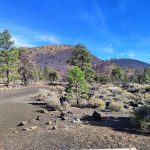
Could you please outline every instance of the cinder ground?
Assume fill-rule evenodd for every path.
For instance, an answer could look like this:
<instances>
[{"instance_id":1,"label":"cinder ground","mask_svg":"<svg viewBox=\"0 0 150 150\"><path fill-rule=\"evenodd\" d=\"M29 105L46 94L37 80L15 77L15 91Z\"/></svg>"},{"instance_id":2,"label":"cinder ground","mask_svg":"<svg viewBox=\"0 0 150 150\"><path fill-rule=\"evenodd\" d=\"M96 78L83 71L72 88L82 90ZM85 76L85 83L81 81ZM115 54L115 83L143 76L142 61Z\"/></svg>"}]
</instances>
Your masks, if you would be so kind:
<instances>
[{"instance_id":1,"label":"cinder ground","mask_svg":"<svg viewBox=\"0 0 150 150\"><path fill-rule=\"evenodd\" d=\"M139 150L150 150L150 135L147 133L142 133L129 130L129 123L128 114L118 113L105 112L101 112L103 118L101 122L97 123L92 122L84 120L80 123L76 124L71 122L74 116L82 118L86 115L84 114L92 115L94 109L90 109L70 108L73 113L69 120L61 121L59 117L60 112L50 112L47 114L38 112L46 105L31 99L32 95L36 94L41 87L25 87L27 88L16 89L6 92L0 93L0 150L39 150L76 149L87 149L110 148L135 147ZM30 131L25 131L21 129L32 126L37 125L37 129ZM27 125L23 126L16 126L22 121L28 121ZM57 130L52 130L53 125L57 127ZM51 120L51 124L46 126L46 123ZM35 120L39 115L40 120ZM49 88L45 86L44 88Z\"/></svg>"}]
</instances>

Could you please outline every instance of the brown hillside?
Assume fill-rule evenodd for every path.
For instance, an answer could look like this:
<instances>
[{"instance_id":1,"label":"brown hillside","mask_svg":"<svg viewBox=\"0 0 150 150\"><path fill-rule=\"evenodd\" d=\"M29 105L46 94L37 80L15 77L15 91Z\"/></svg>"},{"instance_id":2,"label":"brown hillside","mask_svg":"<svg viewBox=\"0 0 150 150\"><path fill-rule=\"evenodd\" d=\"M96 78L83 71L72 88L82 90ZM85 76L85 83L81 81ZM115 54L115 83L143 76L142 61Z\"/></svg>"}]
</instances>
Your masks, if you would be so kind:
<instances>
[{"instance_id":1,"label":"brown hillside","mask_svg":"<svg viewBox=\"0 0 150 150\"><path fill-rule=\"evenodd\" d=\"M74 47L69 45L49 45L47 46L35 47L31 48L27 48L29 51L29 55L31 55L34 63L37 64L38 64L39 67L42 68L46 66L47 66L53 69L62 72L64 75L70 67L70 66L66 64L66 62L71 56L72 58L72 54ZM93 67L95 71L105 75L108 74L106 75L110 74L111 71L114 66L114 64L110 62L105 62L98 58L94 56L93 57Z\"/></svg>"}]
</instances>

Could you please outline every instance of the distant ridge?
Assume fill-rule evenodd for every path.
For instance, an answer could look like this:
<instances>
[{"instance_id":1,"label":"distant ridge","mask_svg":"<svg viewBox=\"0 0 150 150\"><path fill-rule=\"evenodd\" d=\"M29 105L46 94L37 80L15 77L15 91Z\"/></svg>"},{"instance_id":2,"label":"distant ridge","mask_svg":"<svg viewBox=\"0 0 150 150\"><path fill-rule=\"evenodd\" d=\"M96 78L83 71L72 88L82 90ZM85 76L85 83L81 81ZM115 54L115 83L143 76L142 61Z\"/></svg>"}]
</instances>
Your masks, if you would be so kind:
<instances>
[{"instance_id":1,"label":"distant ridge","mask_svg":"<svg viewBox=\"0 0 150 150\"><path fill-rule=\"evenodd\" d=\"M116 60L112 60L112 62L117 64L118 65L123 66L121 67L127 68L131 67L137 69L143 69L149 67L150 67L150 64L137 60L133 59L114 59Z\"/></svg>"}]
</instances>

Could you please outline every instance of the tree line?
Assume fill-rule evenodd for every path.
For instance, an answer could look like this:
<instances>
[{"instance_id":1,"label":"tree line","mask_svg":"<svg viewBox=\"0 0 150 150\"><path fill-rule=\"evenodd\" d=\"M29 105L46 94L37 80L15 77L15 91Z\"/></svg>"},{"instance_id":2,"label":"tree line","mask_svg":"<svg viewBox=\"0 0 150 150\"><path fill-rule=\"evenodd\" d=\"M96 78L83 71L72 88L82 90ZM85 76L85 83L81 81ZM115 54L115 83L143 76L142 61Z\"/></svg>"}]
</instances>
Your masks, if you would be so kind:
<instances>
[{"instance_id":1,"label":"tree line","mask_svg":"<svg viewBox=\"0 0 150 150\"><path fill-rule=\"evenodd\" d=\"M57 79L58 78L58 74L57 71L51 69L46 66L42 69L38 67L35 63L33 63L31 56L26 48L17 48L14 46L14 42L12 39L11 35L8 30L4 30L3 32L0 32L0 78L6 79L5 82L6 86L8 87L10 83L10 81L17 80L21 80L24 85L26 85L28 84L30 80L46 80L53 81Z\"/></svg>"}]
</instances>

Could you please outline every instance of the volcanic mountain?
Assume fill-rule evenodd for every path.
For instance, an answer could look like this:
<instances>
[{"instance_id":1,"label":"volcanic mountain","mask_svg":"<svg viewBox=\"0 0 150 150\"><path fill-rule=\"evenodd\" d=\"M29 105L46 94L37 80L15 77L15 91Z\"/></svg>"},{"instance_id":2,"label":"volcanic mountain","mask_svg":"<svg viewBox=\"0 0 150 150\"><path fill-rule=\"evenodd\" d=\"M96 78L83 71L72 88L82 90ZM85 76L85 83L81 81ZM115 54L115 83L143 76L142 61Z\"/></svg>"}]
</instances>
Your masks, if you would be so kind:
<instances>
[{"instance_id":1,"label":"volcanic mountain","mask_svg":"<svg viewBox=\"0 0 150 150\"><path fill-rule=\"evenodd\" d=\"M65 45L51 45L47 46L43 46L39 47L28 48L28 52L32 57L33 62L36 64L38 64L39 67L43 68L45 66L49 66L49 67L59 71L63 71L67 70L70 66L67 65L67 60L73 56L72 53L74 49L74 47L73 46ZM97 66L102 64L104 62L98 58L94 56L93 57L93 67L97 67Z\"/></svg>"},{"instance_id":2,"label":"volcanic mountain","mask_svg":"<svg viewBox=\"0 0 150 150\"><path fill-rule=\"evenodd\" d=\"M70 45L47 45L49 46L44 46L29 48L27 48L28 50L29 55L31 55L34 63L38 64L39 67L43 68L44 66L48 66L53 69L62 72L66 72L70 67L66 62L68 59L72 57L72 53L74 49L74 47ZM129 67L140 69L142 68L143 69L150 66L149 64L137 60L129 59L117 59L110 61L104 61L95 56L93 56L93 67L95 70L95 71L105 75L106 74L108 75L117 63L117 65L120 65L126 68Z\"/></svg>"},{"instance_id":3,"label":"volcanic mountain","mask_svg":"<svg viewBox=\"0 0 150 150\"><path fill-rule=\"evenodd\" d=\"M131 68L129 67L136 69L142 69L150 67L150 64L137 60L131 59L116 59L111 61L114 63L116 63L116 64L121 66L125 68Z\"/></svg>"}]
</instances>

